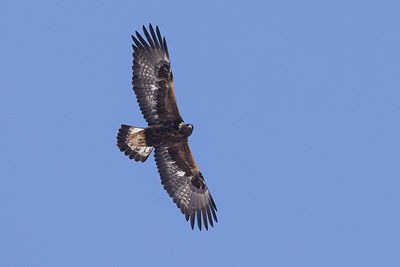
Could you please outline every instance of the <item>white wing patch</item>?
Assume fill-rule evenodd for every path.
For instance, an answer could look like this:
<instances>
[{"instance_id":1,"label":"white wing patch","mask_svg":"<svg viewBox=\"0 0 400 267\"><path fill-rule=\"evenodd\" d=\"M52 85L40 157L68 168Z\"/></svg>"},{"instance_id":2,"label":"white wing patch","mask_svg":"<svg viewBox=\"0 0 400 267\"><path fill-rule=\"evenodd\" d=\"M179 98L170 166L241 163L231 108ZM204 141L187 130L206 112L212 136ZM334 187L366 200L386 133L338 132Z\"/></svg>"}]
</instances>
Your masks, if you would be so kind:
<instances>
[{"instance_id":1,"label":"white wing patch","mask_svg":"<svg viewBox=\"0 0 400 267\"><path fill-rule=\"evenodd\" d=\"M153 147L137 147L136 146L135 151L142 156L148 156L152 151Z\"/></svg>"},{"instance_id":2,"label":"white wing patch","mask_svg":"<svg viewBox=\"0 0 400 267\"><path fill-rule=\"evenodd\" d=\"M180 170L179 172L178 170L176 174L181 177L185 176L185 172Z\"/></svg>"}]
</instances>

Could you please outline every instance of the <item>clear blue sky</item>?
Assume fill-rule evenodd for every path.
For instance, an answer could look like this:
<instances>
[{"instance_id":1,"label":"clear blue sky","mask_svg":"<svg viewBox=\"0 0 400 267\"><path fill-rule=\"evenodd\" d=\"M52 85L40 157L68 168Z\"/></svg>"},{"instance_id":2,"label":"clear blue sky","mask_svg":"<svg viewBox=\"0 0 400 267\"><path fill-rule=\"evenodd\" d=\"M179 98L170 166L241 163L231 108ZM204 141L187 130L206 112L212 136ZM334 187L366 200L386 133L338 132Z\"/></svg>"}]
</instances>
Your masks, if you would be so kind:
<instances>
[{"instance_id":1,"label":"clear blue sky","mask_svg":"<svg viewBox=\"0 0 400 267\"><path fill-rule=\"evenodd\" d=\"M266 266L281 267L400 266L400 65L399 4L395 1L210 1L20 1L2 0L0 7L0 166L0 266ZM129 160L116 148L116 133L120 123L145 126L131 88L131 33L150 22L159 25L169 44L178 102L184 120L196 126L190 141L191 148L218 205L220 222L210 231L193 231L162 188L153 157L142 165Z\"/></svg>"}]
</instances>

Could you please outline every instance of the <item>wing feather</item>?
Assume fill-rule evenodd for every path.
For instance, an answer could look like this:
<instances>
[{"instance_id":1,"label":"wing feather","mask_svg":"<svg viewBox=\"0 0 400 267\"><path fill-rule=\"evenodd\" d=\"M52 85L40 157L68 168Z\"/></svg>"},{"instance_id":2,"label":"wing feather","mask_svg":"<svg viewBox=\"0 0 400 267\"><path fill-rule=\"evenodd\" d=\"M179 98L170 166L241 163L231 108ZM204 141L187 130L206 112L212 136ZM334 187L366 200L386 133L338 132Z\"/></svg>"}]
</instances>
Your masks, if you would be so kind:
<instances>
[{"instance_id":1,"label":"wing feather","mask_svg":"<svg viewBox=\"0 0 400 267\"><path fill-rule=\"evenodd\" d=\"M208 225L206 212L206 208L204 206L202 209L202 214L204 226L205 226L206 230L208 230Z\"/></svg>"},{"instance_id":2,"label":"wing feather","mask_svg":"<svg viewBox=\"0 0 400 267\"><path fill-rule=\"evenodd\" d=\"M208 221L212 228L217 221L217 217L215 211L216 207L208 188L202 175L194 161L187 142L182 142L170 147L162 145L155 148L155 158L158 170L161 177L161 182L167 192L177 206L185 216L186 220L190 219L190 223L193 229L197 216L197 224L200 231L203 225L208 231Z\"/></svg>"},{"instance_id":3,"label":"wing feather","mask_svg":"<svg viewBox=\"0 0 400 267\"><path fill-rule=\"evenodd\" d=\"M200 209L196 211L197 215L197 221L199 230L201 231L202 227L201 216L201 211Z\"/></svg>"},{"instance_id":4,"label":"wing feather","mask_svg":"<svg viewBox=\"0 0 400 267\"><path fill-rule=\"evenodd\" d=\"M151 47L149 45L140 34L140 32L139 34L136 30L135 32L136 36L139 40L143 47L149 50L150 50Z\"/></svg>"},{"instance_id":5,"label":"wing feather","mask_svg":"<svg viewBox=\"0 0 400 267\"><path fill-rule=\"evenodd\" d=\"M161 35L158 25L156 27L156 31L159 43L160 43L161 47L165 46L164 45L162 40L163 40L161 36Z\"/></svg>"},{"instance_id":6,"label":"wing feather","mask_svg":"<svg viewBox=\"0 0 400 267\"><path fill-rule=\"evenodd\" d=\"M213 221L211 215L210 207L208 206L206 207L208 220L211 226L213 227Z\"/></svg>"},{"instance_id":7,"label":"wing feather","mask_svg":"<svg viewBox=\"0 0 400 267\"><path fill-rule=\"evenodd\" d=\"M191 222L191 228L194 229L194 226L195 216L193 213L191 216L190 214Z\"/></svg>"},{"instance_id":8,"label":"wing feather","mask_svg":"<svg viewBox=\"0 0 400 267\"><path fill-rule=\"evenodd\" d=\"M137 49L144 49L144 48L143 46L135 36L131 35L132 40L133 40L135 45Z\"/></svg>"},{"instance_id":9,"label":"wing feather","mask_svg":"<svg viewBox=\"0 0 400 267\"><path fill-rule=\"evenodd\" d=\"M154 48L152 49L156 48L156 47L153 40L152 39L149 34L145 26L143 24L142 30L143 28L143 31L148 43L150 44L151 48Z\"/></svg>"},{"instance_id":10,"label":"wing feather","mask_svg":"<svg viewBox=\"0 0 400 267\"><path fill-rule=\"evenodd\" d=\"M153 28L151 24L149 24L150 32L153 40L155 44L156 48L160 48L160 44L157 39L156 35Z\"/></svg>"},{"instance_id":11,"label":"wing feather","mask_svg":"<svg viewBox=\"0 0 400 267\"><path fill-rule=\"evenodd\" d=\"M166 53L169 58L169 54L167 44L165 36L163 39L164 47Z\"/></svg>"}]
</instances>

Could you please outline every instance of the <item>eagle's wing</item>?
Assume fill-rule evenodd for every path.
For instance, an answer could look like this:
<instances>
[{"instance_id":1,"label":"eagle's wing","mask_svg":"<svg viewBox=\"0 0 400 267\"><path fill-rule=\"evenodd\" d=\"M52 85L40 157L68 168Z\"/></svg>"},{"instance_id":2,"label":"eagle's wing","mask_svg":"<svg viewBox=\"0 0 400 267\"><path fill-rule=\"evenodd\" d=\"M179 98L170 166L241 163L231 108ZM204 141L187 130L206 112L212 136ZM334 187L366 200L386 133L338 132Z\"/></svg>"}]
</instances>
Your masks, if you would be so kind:
<instances>
[{"instance_id":1,"label":"eagle's wing","mask_svg":"<svg viewBox=\"0 0 400 267\"><path fill-rule=\"evenodd\" d=\"M141 110L144 116L149 125L171 123L176 122L178 123L183 121L179 113L174 93L173 77L170 64L169 54L165 37L162 39L158 26L155 31L150 23L148 31L143 25L143 30L146 41L136 30L136 37L132 35L134 43L132 46L134 51L133 56L133 71L132 84Z\"/></svg>"},{"instance_id":2,"label":"eagle's wing","mask_svg":"<svg viewBox=\"0 0 400 267\"><path fill-rule=\"evenodd\" d=\"M203 176L195 163L188 145L187 141L167 147L162 145L155 148L155 158L158 170L160 174L162 183L165 189L181 211L185 216L186 220L191 220L191 226L193 230L195 222L195 217L197 217L197 223L200 230L202 226L202 219L206 229L208 230L208 222L213 227L213 221L218 222L216 214L217 207L210 193Z\"/></svg>"}]
</instances>

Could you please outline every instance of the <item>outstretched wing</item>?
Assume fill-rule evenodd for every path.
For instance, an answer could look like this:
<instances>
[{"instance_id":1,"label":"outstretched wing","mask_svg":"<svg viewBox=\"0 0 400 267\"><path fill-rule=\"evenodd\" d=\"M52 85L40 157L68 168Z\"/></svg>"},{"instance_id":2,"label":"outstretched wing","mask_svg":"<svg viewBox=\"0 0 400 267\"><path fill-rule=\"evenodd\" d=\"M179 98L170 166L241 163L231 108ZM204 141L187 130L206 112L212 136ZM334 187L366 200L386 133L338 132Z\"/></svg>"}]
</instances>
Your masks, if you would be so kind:
<instances>
[{"instance_id":1,"label":"outstretched wing","mask_svg":"<svg viewBox=\"0 0 400 267\"><path fill-rule=\"evenodd\" d=\"M155 147L155 158L158 170L160 174L162 183L165 189L181 211L185 216L186 220L191 220L191 227L194 228L195 220L197 216L197 223L200 230L203 222L206 229L208 230L208 222L213 227L213 221L218 222L216 214L217 208L206 184L203 176L195 163L187 142L182 142L170 147L162 146Z\"/></svg>"},{"instance_id":2,"label":"outstretched wing","mask_svg":"<svg viewBox=\"0 0 400 267\"><path fill-rule=\"evenodd\" d=\"M169 54L165 37L162 39L158 26L155 31L150 23L148 31L143 25L143 30L146 41L136 30L136 37L132 35L134 43L132 46L134 51L133 56L133 72L132 83L141 111L149 125L153 125L163 123L181 122L183 121L179 113L174 93L173 77L170 64Z\"/></svg>"}]
</instances>

